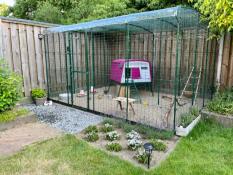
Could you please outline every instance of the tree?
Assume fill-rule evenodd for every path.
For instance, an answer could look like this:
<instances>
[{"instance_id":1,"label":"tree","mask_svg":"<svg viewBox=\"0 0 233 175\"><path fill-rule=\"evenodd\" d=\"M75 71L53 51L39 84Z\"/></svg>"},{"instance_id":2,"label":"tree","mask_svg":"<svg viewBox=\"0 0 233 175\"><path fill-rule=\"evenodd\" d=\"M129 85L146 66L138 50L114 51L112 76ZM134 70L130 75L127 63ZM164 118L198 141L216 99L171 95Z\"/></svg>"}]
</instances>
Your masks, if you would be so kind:
<instances>
[{"instance_id":1,"label":"tree","mask_svg":"<svg viewBox=\"0 0 233 175\"><path fill-rule=\"evenodd\" d=\"M126 0L126 4L128 9L132 9L128 11L144 11L155 10L164 8L169 7L180 5L189 5L188 1L182 0Z\"/></svg>"},{"instance_id":2,"label":"tree","mask_svg":"<svg viewBox=\"0 0 233 175\"><path fill-rule=\"evenodd\" d=\"M232 30L233 32L233 1L231 0L188 0L193 3L195 8L199 10L202 15L202 19L208 22L209 22L209 26L210 30L214 35L214 36L218 36L227 31L231 32Z\"/></svg>"},{"instance_id":3,"label":"tree","mask_svg":"<svg viewBox=\"0 0 233 175\"><path fill-rule=\"evenodd\" d=\"M127 8L125 2L121 0L107 0L109 1L104 1L97 3L92 6L92 10L91 11L86 18L81 19L85 21L87 20L91 20L103 18L118 16L120 15L127 14Z\"/></svg>"},{"instance_id":4,"label":"tree","mask_svg":"<svg viewBox=\"0 0 233 175\"><path fill-rule=\"evenodd\" d=\"M13 14L13 16L18 18L29 19L33 20L34 18L35 11L37 10L38 4L44 1L45 0L16 0L16 2L12 9L11 10Z\"/></svg>"},{"instance_id":5,"label":"tree","mask_svg":"<svg viewBox=\"0 0 233 175\"><path fill-rule=\"evenodd\" d=\"M39 5L37 10L35 11L34 15L34 19L39 21L43 21L53 23L59 24L60 23L63 21L63 17L61 11L58 7L54 6L49 2L44 2Z\"/></svg>"},{"instance_id":6,"label":"tree","mask_svg":"<svg viewBox=\"0 0 233 175\"><path fill-rule=\"evenodd\" d=\"M67 24L75 23L83 21L87 21L102 18L112 17L135 12L145 11L163 8L167 7L174 6L181 3L184 4L188 4L181 1L183 0L16 0L16 3L12 10L14 16L20 18L28 19L32 19L49 22Z\"/></svg>"},{"instance_id":7,"label":"tree","mask_svg":"<svg viewBox=\"0 0 233 175\"><path fill-rule=\"evenodd\" d=\"M3 3L4 4L0 4L0 16L7 16L8 14L9 6Z\"/></svg>"}]
</instances>

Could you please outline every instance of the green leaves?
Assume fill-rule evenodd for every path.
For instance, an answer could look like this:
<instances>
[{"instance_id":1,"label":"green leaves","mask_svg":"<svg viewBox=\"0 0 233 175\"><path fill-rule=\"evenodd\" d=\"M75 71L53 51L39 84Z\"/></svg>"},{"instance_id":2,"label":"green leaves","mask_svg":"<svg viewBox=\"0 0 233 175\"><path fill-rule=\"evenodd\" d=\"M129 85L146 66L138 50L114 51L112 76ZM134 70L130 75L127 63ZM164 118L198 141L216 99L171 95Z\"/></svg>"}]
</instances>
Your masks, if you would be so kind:
<instances>
[{"instance_id":1,"label":"green leaves","mask_svg":"<svg viewBox=\"0 0 233 175\"><path fill-rule=\"evenodd\" d=\"M146 11L164 8L178 5L182 4L185 5L189 4L185 1L179 0L117 0L16 0L16 3L12 10L14 16L20 18L31 19L48 22L55 23L67 24L76 23L84 21L88 21L96 19L118 16L131 13Z\"/></svg>"},{"instance_id":2,"label":"green leaves","mask_svg":"<svg viewBox=\"0 0 233 175\"><path fill-rule=\"evenodd\" d=\"M46 97L46 93L45 90L38 88L34 88L36 89L32 89L31 94L32 94L32 98L34 99L38 98L42 98Z\"/></svg>"},{"instance_id":3,"label":"green leaves","mask_svg":"<svg viewBox=\"0 0 233 175\"><path fill-rule=\"evenodd\" d=\"M22 94L22 80L20 76L10 70L7 65L2 58L1 60L0 58L0 112L2 112L9 109L13 107L18 100L19 100Z\"/></svg>"},{"instance_id":4,"label":"green leaves","mask_svg":"<svg viewBox=\"0 0 233 175\"><path fill-rule=\"evenodd\" d=\"M57 24L62 22L62 14L58 7L54 6L51 3L47 2L43 2L45 3L41 3L38 8L35 12L35 16L34 19L40 21L44 21L52 23L56 23Z\"/></svg>"},{"instance_id":5,"label":"green leaves","mask_svg":"<svg viewBox=\"0 0 233 175\"><path fill-rule=\"evenodd\" d=\"M213 35L217 35L219 36L226 31L231 32L233 28L233 1L231 0L189 0L189 2L194 3L194 7L198 9L203 16L203 20L208 21L210 30L213 34Z\"/></svg>"},{"instance_id":6,"label":"green leaves","mask_svg":"<svg viewBox=\"0 0 233 175\"><path fill-rule=\"evenodd\" d=\"M233 113L233 88L226 90L222 92L217 93L212 101L208 103L207 107L208 109L209 110L213 112L217 112L217 113L226 115L228 114L232 115Z\"/></svg>"}]
</instances>

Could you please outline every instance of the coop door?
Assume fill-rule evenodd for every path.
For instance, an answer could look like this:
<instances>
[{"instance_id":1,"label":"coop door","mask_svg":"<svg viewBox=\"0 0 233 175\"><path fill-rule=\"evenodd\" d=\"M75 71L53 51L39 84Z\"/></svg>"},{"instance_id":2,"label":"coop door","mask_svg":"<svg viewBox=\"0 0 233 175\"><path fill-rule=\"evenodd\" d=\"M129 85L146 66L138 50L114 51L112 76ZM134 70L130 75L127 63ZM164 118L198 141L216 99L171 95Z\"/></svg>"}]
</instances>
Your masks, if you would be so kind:
<instances>
[{"instance_id":1,"label":"coop door","mask_svg":"<svg viewBox=\"0 0 233 175\"><path fill-rule=\"evenodd\" d=\"M131 70L132 76L131 74L132 78L133 79L140 79L140 69L138 68L131 68Z\"/></svg>"}]
</instances>

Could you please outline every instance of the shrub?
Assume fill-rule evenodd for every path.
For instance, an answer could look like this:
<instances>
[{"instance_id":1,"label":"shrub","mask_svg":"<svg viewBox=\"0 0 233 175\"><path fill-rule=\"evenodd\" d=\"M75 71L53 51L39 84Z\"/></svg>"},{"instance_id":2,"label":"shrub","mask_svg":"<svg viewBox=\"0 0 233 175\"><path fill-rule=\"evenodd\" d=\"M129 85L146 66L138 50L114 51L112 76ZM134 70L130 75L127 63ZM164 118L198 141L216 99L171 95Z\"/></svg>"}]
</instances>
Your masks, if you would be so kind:
<instances>
[{"instance_id":1,"label":"shrub","mask_svg":"<svg viewBox=\"0 0 233 175\"><path fill-rule=\"evenodd\" d=\"M96 132L97 134L98 130L97 127L93 125L91 125L87 127L84 132L86 133L84 134L87 134L91 132Z\"/></svg>"},{"instance_id":2,"label":"shrub","mask_svg":"<svg viewBox=\"0 0 233 175\"><path fill-rule=\"evenodd\" d=\"M10 70L6 63L5 63L3 59L0 59L0 112L2 112L11 109L16 103L20 98L22 94L22 84L21 77L15 73L11 71Z\"/></svg>"},{"instance_id":3,"label":"shrub","mask_svg":"<svg viewBox=\"0 0 233 175\"><path fill-rule=\"evenodd\" d=\"M107 123L106 124L105 123L103 127L101 127L101 131L105 133L113 131L113 126L111 124Z\"/></svg>"},{"instance_id":4,"label":"shrub","mask_svg":"<svg viewBox=\"0 0 233 175\"><path fill-rule=\"evenodd\" d=\"M148 157L144 149L138 149L136 154L135 157L138 161L139 163L143 164L147 164L148 162Z\"/></svg>"},{"instance_id":5,"label":"shrub","mask_svg":"<svg viewBox=\"0 0 233 175\"><path fill-rule=\"evenodd\" d=\"M98 140L99 138L98 134L97 133L92 131L93 132L88 133L86 137L86 140L90 142L94 142Z\"/></svg>"},{"instance_id":6,"label":"shrub","mask_svg":"<svg viewBox=\"0 0 233 175\"><path fill-rule=\"evenodd\" d=\"M167 148L167 146L162 142L155 140L151 140L151 144L153 145L153 150L161 151L165 151Z\"/></svg>"},{"instance_id":7,"label":"shrub","mask_svg":"<svg viewBox=\"0 0 233 175\"><path fill-rule=\"evenodd\" d=\"M46 97L46 93L45 90L38 88L34 88L36 89L32 89L31 94L32 94L32 98L34 99L38 98L42 98Z\"/></svg>"},{"instance_id":8,"label":"shrub","mask_svg":"<svg viewBox=\"0 0 233 175\"><path fill-rule=\"evenodd\" d=\"M110 142L112 143L108 143L106 146L106 149L110 151L118 152L122 150L122 146L118 143L116 143Z\"/></svg>"},{"instance_id":9,"label":"shrub","mask_svg":"<svg viewBox=\"0 0 233 175\"><path fill-rule=\"evenodd\" d=\"M112 132L108 132L106 135L106 139L110 141L113 141L119 139L120 135L116 132L118 131L110 131Z\"/></svg>"}]
</instances>

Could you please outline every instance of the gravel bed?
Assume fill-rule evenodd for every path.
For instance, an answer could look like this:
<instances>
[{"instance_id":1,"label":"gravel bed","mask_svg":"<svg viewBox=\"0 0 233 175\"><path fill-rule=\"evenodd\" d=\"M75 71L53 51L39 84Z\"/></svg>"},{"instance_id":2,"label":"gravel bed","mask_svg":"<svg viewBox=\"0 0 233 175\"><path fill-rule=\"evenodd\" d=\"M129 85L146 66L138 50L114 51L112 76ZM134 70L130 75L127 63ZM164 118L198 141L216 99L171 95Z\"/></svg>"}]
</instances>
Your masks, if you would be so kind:
<instances>
[{"instance_id":1,"label":"gravel bed","mask_svg":"<svg viewBox=\"0 0 233 175\"><path fill-rule=\"evenodd\" d=\"M103 117L97 115L72 108L62 105L54 103L53 104L52 106L37 106L33 104L27 105L24 106L36 114L38 118L41 122L46 123L53 127L60 129L68 133L77 133L81 131L90 125L94 125L99 123L103 121Z\"/></svg>"}]
</instances>

